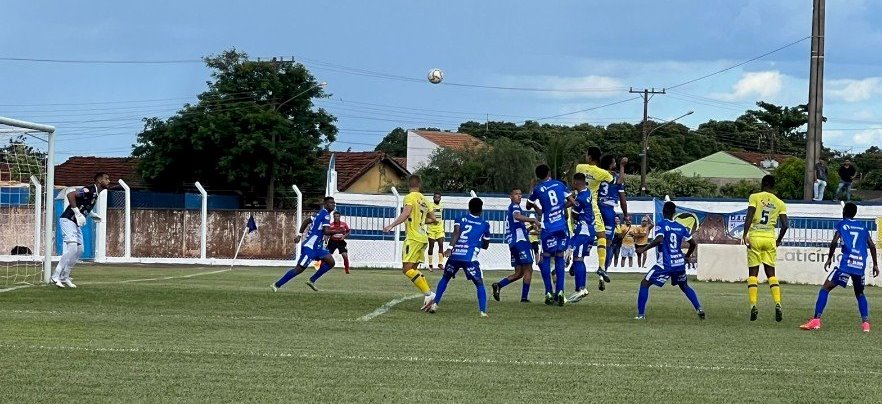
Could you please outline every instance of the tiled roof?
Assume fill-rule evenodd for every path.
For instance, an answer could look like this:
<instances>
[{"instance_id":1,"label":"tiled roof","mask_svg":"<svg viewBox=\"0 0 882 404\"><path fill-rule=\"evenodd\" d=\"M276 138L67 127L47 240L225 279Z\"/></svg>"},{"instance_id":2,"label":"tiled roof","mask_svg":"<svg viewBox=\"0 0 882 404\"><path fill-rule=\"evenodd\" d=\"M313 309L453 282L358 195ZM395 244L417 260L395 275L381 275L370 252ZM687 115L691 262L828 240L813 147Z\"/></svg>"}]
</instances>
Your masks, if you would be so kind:
<instances>
[{"instance_id":1,"label":"tiled roof","mask_svg":"<svg viewBox=\"0 0 882 404\"><path fill-rule=\"evenodd\" d=\"M407 165L407 158L405 157L393 157L393 160L398 163L401 167L406 167Z\"/></svg>"},{"instance_id":2,"label":"tiled roof","mask_svg":"<svg viewBox=\"0 0 882 404\"><path fill-rule=\"evenodd\" d=\"M113 187L119 179L123 179L131 188L144 188L144 183L137 171L138 159L133 157L89 157L75 156L56 166L55 171L55 184L59 186L80 186L94 183L94 175L98 172L108 172Z\"/></svg>"},{"instance_id":3,"label":"tiled roof","mask_svg":"<svg viewBox=\"0 0 882 404\"><path fill-rule=\"evenodd\" d=\"M327 168L332 153L336 155L335 162L335 169L337 173L338 191L345 191L365 173L376 164L384 161L396 167L404 175L409 174L404 165L392 158L387 156L385 152L325 152L321 159L323 168Z\"/></svg>"},{"instance_id":4,"label":"tiled roof","mask_svg":"<svg viewBox=\"0 0 882 404\"><path fill-rule=\"evenodd\" d=\"M413 132L435 144L441 147L450 149L461 150L470 147L481 146L485 143L471 135L455 132L445 132L433 131L415 130Z\"/></svg>"},{"instance_id":5,"label":"tiled roof","mask_svg":"<svg viewBox=\"0 0 882 404\"><path fill-rule=\"evenodd\" d=\"M732 151L734 152L726 152L737 158L747 162L755 166L761 167L761 162L771 157L771 159L781 163L793 157L793 156L781 154L772 154L753 152L740 151L740 152Z\"/></svg>"}]
</instances>

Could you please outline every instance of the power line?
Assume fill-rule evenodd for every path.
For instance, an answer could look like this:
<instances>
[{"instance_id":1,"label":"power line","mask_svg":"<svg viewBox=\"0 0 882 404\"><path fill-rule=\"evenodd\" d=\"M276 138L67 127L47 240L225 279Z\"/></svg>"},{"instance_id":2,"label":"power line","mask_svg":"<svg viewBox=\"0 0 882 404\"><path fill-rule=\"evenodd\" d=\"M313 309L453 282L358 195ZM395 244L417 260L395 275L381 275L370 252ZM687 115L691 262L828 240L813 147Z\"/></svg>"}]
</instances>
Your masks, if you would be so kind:
<instances>
[{"instance_id":1,"label":"power line","mask_svg":"<svg viewBox=\"0 0 882 404\"><path fill-rule=\"evenodd\" d=\"M686 81L681 83L666 87L666 89L674 89L680 87L705 79L725 72L731 70L775 53L800 43L811 38L811 36L807 36L760 55L739 63L727 67L700 77Z\"/></svg>"}]
</instances>

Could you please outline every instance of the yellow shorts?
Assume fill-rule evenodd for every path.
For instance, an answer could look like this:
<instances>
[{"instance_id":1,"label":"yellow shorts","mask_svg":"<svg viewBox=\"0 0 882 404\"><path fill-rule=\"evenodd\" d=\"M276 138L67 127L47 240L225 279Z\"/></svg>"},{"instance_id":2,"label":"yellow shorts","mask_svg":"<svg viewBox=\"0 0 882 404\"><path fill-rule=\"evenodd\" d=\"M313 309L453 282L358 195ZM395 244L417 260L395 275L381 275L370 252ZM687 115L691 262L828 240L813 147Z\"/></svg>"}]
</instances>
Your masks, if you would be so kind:
<instances>
[{"instance_id":1,"label":"yellow shorts","mask_svg":"<svg viewBox=\"0 0 882 404\"><path fill-rule=\"evenodd\" d=\"M777 257L777 250L775 238L767 237L756 237L748 235L750 245L747 254L748 267L755 267L761 264L772 266L775 266Z\"/></svg>"},{"instance_id":2,"label":"yellow shorts","mask_svg":"<svg viewBox=\"0 0 882 404\"><path fill-rule=\"evenodd\" d=\"M405 240L403 244L402 261L404 264L411 263L421 263L424 259L426 249L429 244L411 240Z\"/></svg>"},{"instance_id":3,"label":"yellow shorts","mask_svg":"<svg viewBox=\"0 0 882 404\"><path fill-rule=\"evenodd\" d=\"M606 235L605 223L604 223L602 215L597 207L595 205L594 210L595 215L594 220L595 230L597 235Z\"/></svg>"},{"instance_id":4,"label":"yellow shorts","mask_svg":"<svg viewBox=\"0 0 882 404\"><path fill-rule=\"evenodd\" d=\"M429 228L428 231L427 236L429 240L433 240L442 239L445 237L445 232L443 227L436 229Z\"/></svg>"}]
</instances>

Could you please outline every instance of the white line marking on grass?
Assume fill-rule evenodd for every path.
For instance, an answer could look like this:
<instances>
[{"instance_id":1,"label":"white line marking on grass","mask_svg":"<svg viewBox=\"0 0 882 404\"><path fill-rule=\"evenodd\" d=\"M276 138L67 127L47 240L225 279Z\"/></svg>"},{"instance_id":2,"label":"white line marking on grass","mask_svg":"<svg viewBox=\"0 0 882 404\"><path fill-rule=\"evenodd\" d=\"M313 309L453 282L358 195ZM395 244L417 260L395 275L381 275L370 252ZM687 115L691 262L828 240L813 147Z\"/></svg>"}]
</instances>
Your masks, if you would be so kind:
<instances>
[{"instance_id":1,"label":"white line marking on grass","mask_svg":"<svg viewBox=\"0 0 882 404\"><path fill-rule=\"evenodd\" d=\"M119 281L105 282L85 282L81 284L87 285L110 284L122 284L142 282L159 281L166 280L179 279L183 279L206 275L215 274L232 271L229 269L223 269L219 270L209 271L185 275L173 276L150 278L131 279Z\"/></svg>"},{"instance_id":2,"label":"white line marking on grass","mask_svg":"<svg viewBox=\"0 0 882 404\"><path fill-rule=\"evenodd\" d=\"M13 291L19 289L31 287L34 285L18 285L20 286L15 286L7 288L1 289L0 288L0 293L3 293Z\"/></svg>"},{"instance_id":3,"label":"white line marking on grass","mask_svg":"<svg viewBox=\"0 0 882 404\"><path fill-rule=\"evenodd\" d=\"M386 313L396 305L403 302L421 297L424 295L411 295L394 299L377 308L376 310L361 317L357 320L364 321L368 321L374 318Z\"/></svg>"},{"instance_id":4,"label":"white line marking on grass","mask_svg":"<svg viewBox=\"0 0 882 404\"><path fill-rule=\"evenodd\" d=\"M665 370L696 371L708 372L771 373L804 374L809 375L822 374L845 375L866 375L881 376L882 372L865 369L856 370L832 369L774 368L705 365L691 365L668 363L631 363L564 361L501 360L486 358L441 358L406 356L391 356L320 354L293 352L233 351L217 351L192 349L129 347L92 347L0 344L0 349L20 351L21 350L38 350L60 352L113 353L162 354L207 356L276 358L285 359L291 358L300 359L324 359L336 361L391 362L428 363L426 362L474 365L511 365L549 367L558 368L564 366L581 367Z\"/></svg>"}]
</instances>

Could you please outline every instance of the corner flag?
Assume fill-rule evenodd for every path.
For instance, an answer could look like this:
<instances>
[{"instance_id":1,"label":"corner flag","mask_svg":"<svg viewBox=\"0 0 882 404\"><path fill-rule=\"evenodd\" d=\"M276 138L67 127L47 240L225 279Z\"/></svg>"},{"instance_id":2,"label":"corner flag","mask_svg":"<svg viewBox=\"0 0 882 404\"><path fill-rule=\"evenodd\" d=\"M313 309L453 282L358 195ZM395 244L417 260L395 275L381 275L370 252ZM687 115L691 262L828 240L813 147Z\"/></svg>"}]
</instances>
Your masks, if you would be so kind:
<instances>
[{"instance_id":1,"label":"corner flag","mask_svg":"<svg viewBox=\"0 0 882 404\"><path fill-rule=\"evenodd\" d=\"M257 226L252 213L246 223L247 233L249 233L253 232L257 230Z\"/></svg>"}]
</instances>

